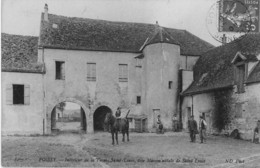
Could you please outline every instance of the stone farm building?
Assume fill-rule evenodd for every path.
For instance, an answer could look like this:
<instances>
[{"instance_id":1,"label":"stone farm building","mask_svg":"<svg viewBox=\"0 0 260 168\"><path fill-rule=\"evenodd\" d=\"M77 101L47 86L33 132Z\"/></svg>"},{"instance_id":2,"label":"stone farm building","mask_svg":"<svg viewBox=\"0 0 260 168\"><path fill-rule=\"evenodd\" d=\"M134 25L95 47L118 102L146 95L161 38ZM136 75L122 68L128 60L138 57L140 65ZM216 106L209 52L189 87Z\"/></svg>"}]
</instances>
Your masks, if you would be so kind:
<instances>
[{"instance_id":1,"label":"stone farm building","mask_svg":"<svg viewBox=\"0 0 260 168\"><path fill-rule=\"evenodd\" d=\"M190 114L194 115L196 120L198 120L200 115L204 115L208 125L208 131L212 133L222 130L229 134L237 130L240 134L240 138L245 139L252 139L253 130L256 126L256 122L260 119L260 43L260 33L254 33L245 35L234 41L224 45L215 48L208 51L201 56L194 67L194 80L190 86L182 94L182 104L181 102L182 120L186 128L187 118Z\"/></svg>"},{"instance_id":2,"label":"stone farm building","mask_svg":"<svg viewBox=\"0 0 260 168\"><path fill-rule=\"evenodd\" d=\"M199 113L212 114L215 109L213 91L232 91L239 88L231 77L239 66L244 65L245 74L244 78L245 85L243 94L231 94L238 98L236 109L250 107L245 113L242 109L242 117L247 119L240 119L244 126L249 120L245 117L255 112L250 122L260 117L255 110L259 110L259 96L254 91L259 85L259 34L246 37L242 43L230 43L216 48L185 30L181 30L162 27L157 24L150 24L117 22L60 16L48 13L47 5L41 17L40 33L39 37L12 35L2 33L2 134L49 134L55 128L56 116L56 106L62 102L73 102L81 106L81 126L87 133L91 133L102 128L104 117L107 112L115 112L118 106L123 108L123 117L128 109L130 109L130 126L134 128L137 120L141 118L146 132L155 129L157 115L160 114L165 128L171 131L173 114L177 114L185 129L188 115L194 114L197 120ZM197 103L202 103L200 109Z\"/></svg>"},{"instance_id":3,"label":"stone farm building","mask_svg":"<svg viewBox=\"0 0 260 168\"><path fill-rule=\"evenodd\" d=\"M19 134L50 133L55 124L55 106L61 102L74 102L81 106L82 124L82 129L89 133L94 132L94 125L104 119L105 112L115 112L118 106L124 109L131 109L130 118L144 118L146 128L151 131L155 126L155 120L158 114L161 115L166 129L172 129L171 117L177 112L179 82L178 77L180 68L187 73L187 77L191 76L193 67L196 61L202 53L214 47L187 31L162 27L157 24L151 24L116 22L60 16L48 13L48 9L46 5L41 17L40 32L39 37L34 37L11 35L2 33L2 134Z\"/></svg>"}]
</instances>

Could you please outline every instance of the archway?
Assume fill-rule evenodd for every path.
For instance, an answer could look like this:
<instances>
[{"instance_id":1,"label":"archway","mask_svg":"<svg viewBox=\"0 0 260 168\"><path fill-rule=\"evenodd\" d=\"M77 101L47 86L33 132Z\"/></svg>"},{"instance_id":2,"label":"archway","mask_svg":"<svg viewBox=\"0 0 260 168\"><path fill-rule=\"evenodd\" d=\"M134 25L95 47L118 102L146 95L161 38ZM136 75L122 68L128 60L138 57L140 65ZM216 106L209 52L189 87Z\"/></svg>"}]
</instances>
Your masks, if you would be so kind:
<instances>
[{"instance_id":1,"label":"archway","mask_svg":"<svg viewBox=\"0 0 260 168\"><path fill-rule=\"evenodd\" d=\"M53 109L51 113L51 131L52 133L57 132L67 132L74 133L85 132L86 130L86 116L84 111L82 107L77 103L64 101L57 104Z\"/></svg>"},{"instance_id":2,"label":"archway","mask_svg":"<svg viewBox=\"0 0 260 168\"><path fill-rule=\"evenodd\" d=\"M94 113L94 131L103 131L105 130L104 121L105 117L107 113L112 113L111 109L109 107L105 106L101 106L97 108Z\"/></svg>"}]
</instances>

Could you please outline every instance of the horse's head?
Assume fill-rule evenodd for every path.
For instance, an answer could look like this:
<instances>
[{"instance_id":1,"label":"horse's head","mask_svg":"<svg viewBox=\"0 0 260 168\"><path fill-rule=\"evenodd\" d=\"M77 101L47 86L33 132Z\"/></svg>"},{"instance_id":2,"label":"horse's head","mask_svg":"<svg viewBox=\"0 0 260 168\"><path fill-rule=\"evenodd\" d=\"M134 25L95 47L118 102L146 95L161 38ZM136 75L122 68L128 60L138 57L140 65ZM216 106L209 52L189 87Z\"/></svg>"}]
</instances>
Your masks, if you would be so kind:
<instances>
[{"instance_id":1,"label":"horse's head","mask_svg":"<svg viewBox=\"0 0 260 168\"><path fill-rule=\"evenodd\" d=\"M107 125L111 123L112 119L112 113L107 113L105 117L104 123L106 124L104 125Z\"/></svg>"}]
</instances>

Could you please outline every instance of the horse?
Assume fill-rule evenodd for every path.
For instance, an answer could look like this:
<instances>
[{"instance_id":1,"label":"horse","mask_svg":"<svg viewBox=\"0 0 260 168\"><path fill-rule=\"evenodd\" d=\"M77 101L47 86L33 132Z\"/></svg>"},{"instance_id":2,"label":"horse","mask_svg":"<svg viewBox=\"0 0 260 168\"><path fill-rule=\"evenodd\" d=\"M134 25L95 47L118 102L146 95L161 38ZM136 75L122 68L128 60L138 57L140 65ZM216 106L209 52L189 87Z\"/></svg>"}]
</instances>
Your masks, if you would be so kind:
<instances>
[{"instance_id":1,"label":"horse","mask_svg":"<svg viewBox=\"0 0 260 168\"><path fill-rule=\"evenodd\" d=\"M118 132L120 128L121 128L121 129L123 136L122 140L124 143L125 139L125 133L127 136L127 141L129 141L129 122L127 118L128 115L130 111L130 109L127 113L127 114L125 118L121 118L121 119L118 123L115 116L114 117L112 113L107 113L104 121L105 125L110 126L112 137L112 145L114 145L114 134L115 136L116 142L118 145Z\"/></svg>"}]
</instances>

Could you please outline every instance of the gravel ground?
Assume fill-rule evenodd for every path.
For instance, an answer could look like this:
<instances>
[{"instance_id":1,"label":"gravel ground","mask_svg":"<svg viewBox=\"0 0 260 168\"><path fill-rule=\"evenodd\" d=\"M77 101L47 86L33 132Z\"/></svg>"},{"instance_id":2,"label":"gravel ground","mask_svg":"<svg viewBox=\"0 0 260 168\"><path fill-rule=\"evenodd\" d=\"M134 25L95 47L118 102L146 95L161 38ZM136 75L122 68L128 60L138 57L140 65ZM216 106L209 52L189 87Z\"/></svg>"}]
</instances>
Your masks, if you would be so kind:
<instances>
[{"instance_id":1,"label":"gravel ground","mask_svg":"<svg viewBox=\"0 0 260 168\"><path fill-rule=\"evenodd\" d=\"M253 168L260 167L260 145L245 141L232 139L223 137L211 136L208 139L206 144L194 143L189 142L188 134L184 133L166 133L162 135L151 133L140 134L134 133L130 133L130 142L121 142L122 135L119 135L120 145L111 146L111 135L107 133L83 134L69 133L64 133L52 136L39 136L35 137L15 136L2 136L2 166L45 167L160 167L201 168L221 168L225 167Z\"/></svg>"}]
</instances>

